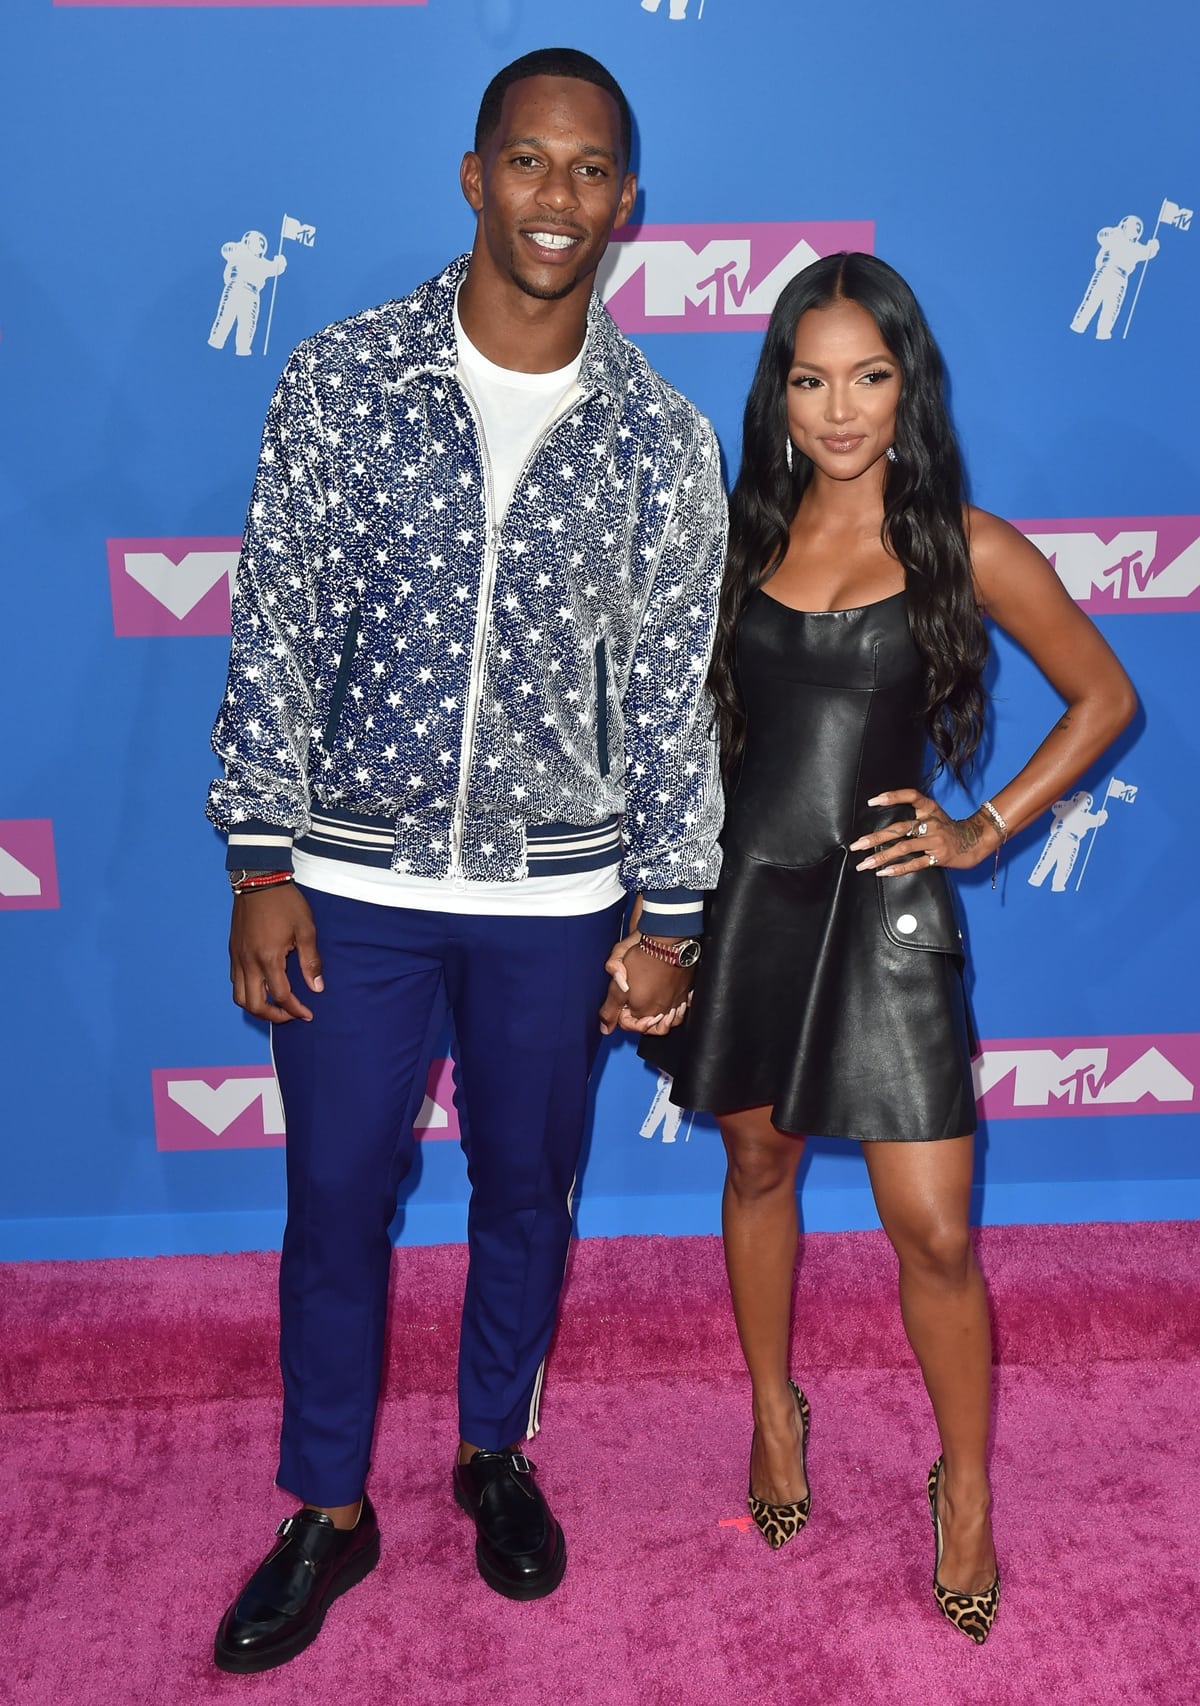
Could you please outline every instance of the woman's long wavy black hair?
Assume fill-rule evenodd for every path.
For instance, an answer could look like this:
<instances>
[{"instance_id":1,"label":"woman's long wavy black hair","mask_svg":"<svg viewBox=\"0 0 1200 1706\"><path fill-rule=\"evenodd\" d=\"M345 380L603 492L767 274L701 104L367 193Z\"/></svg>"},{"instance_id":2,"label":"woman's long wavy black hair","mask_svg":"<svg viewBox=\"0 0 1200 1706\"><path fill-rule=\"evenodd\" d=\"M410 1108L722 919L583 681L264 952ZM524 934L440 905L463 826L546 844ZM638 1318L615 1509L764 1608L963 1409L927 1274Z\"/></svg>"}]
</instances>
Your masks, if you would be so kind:
<instances>
[{"instance_id":1,"label":"woman's long wavy black hair","mask_svg":"<svg viewBox=\"0 0 1200 1706\"><path fill-rule=\"evenodd\" d=\"M787 377L793 362L796 325L803 314L843 299L859 304L872 316L901 376L894 445L896 459L886 465L882 543L904 568L910 629L929 670L924 715L938 770L947 767L962 780L982 736L987 640L974 589L963 515L966 482L944 395L945 372L941 356L912 290L894 269L869 254L843 252L815 261L784 288L771 317L745 409L741 468L730 500L730 536L722 589L718 629L708 681L714 700L726 783L735 778L745 742L745 716L735 681L736 630L750 596L784 558L791 522L812 475L813 463L795 448L790 471L787 462Z\"/></svg>"}]
</instances>

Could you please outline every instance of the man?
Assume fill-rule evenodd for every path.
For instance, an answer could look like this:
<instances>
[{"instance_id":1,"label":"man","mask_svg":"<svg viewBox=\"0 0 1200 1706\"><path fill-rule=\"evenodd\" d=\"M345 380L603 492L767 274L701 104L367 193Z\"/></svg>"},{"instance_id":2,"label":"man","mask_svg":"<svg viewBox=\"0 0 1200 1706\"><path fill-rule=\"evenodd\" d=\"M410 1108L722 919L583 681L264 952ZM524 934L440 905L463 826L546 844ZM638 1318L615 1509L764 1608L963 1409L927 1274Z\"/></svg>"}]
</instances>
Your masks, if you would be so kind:
<instances>
[{"instance_id":1,"label":"man","mask_svg":"<svg viewBox=\"0 0 1200 1706\"><path fill-rule=\"evenodd\" d=\"M365 1488L380 1376L392 1219L437 1034L452 1012L469 1177L469 1264L459 1361L460 1438L452 1491L475 1523L477 1567L492 1589L519 1600L552 1592L566 1567L564 1540L519 1446L536 1428L541 1375L565 1267L588 1076L602 1028L664 1029L684 1013L703 890L716 881L720 800L704 685L723 553L724 503L713 431L620 334L592 291L597 263L634 203L628 104L612 77L593 59L565 48L524 56L489 85L460 181L478 222L473 251L408 297L329 328L294 352L271 406L239 571L227 694L213 736L226 776L212 788L208 813L227 834L234 901L230 953L235 1002L269 1021L287 1126L288 1214L280 1276L284 1409L278 1484L303 1503L221 1622L214 1656L223 1670L256 1671L285 1662L316 1636L329 1603L375 1566L380 1534ZM640 909L641 941L626 943L620 987L603 974L629 892Z\"/></svg>"}]
</instances>

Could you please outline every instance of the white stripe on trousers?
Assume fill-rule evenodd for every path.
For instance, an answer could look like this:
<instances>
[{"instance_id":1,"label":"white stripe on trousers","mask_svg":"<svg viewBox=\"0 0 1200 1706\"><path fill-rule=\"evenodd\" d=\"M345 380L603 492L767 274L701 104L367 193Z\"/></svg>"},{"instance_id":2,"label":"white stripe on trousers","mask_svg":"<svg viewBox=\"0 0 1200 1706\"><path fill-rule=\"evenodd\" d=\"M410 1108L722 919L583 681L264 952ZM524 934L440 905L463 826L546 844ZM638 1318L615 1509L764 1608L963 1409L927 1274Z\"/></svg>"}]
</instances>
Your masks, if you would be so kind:
<instances>
[{"instance_id":1,"label":"white stripe on trousers","mask_svg":"<svg viewBox=\"0 0 1200 1706\"><path fill-rule=\"evenodd\" d=\"M540 1404L545 1374L546 1360L545 1356L539 1365L533 1388L526 1434L526 1438L533 1438L540 1430ZM573 1206L575 1189L577 1182L577 1173L573 1178L567 1199L568 1214L573 1223ZM563 1278L565 1282L566 1268L570 1247L568 1242L567 1255L564 1260Z\"/></svg>"}]
</instances>

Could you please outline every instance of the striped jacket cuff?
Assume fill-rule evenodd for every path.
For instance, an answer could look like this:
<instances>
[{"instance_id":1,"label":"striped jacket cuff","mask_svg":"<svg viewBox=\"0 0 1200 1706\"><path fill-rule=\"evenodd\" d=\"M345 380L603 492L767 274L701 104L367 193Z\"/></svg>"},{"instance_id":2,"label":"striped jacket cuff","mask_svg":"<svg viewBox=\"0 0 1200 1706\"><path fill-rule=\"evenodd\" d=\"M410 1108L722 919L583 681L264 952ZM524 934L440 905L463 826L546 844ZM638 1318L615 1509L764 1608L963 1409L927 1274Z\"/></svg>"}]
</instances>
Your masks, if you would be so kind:
<instances>
[{"instance_id":1,"label":"striped jacket cuff","mask_svg":"<svg viewBox=\"0 0 1200 1706\"><path fill-rule=\"evenodd\" d=\"M291 832L276 825L251 820L247 820L228 832L227 839L226 870L240 869L272 871L293 869L292 849L293 837Z\"/></svg>"},{"instance_id":2,"label":"striped jacket cuff","mask_svg":"<svg viewBox=\"0 0 1200 1706\"><path fill-rule=\"evenodd\" d=\"M642 897L642 909L638 928L646 934L668 936L690 936L702 933L704 926L703 914L705 891L682 889L643 890Z\"/></svg>"}]
</instances>

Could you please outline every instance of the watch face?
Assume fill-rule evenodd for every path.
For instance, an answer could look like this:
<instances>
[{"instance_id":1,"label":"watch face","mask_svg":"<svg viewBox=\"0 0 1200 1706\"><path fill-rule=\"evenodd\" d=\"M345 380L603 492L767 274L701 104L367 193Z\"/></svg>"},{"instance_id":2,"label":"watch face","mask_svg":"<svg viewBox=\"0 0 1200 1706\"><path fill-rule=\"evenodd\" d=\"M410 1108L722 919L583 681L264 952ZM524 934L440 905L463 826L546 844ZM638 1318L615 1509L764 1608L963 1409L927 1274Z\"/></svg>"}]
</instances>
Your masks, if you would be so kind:
<instances>
[{"instance_id":1,"label":"watch face","mask_svg":"<svg viewBox=\"0 0 1200 1706\"><path fill-rule=\"evenodd\" d=\"M678 963L681 968L688 969L695 966L701 957L701 944L695 941L688 941L680 946L678 953Z\"/></svg>"}]
</instances>

